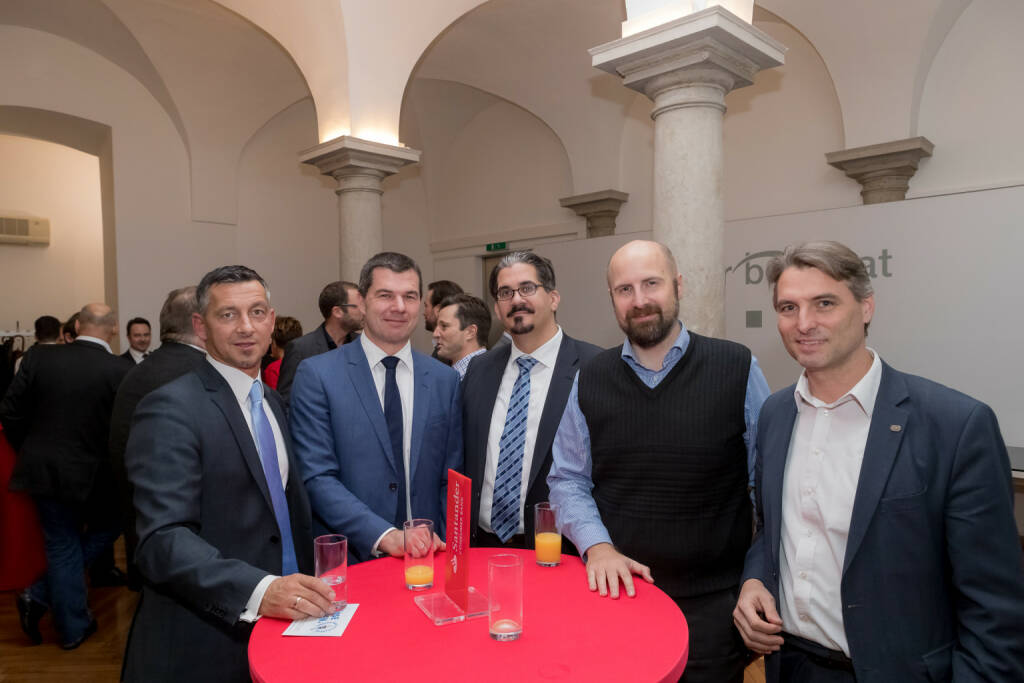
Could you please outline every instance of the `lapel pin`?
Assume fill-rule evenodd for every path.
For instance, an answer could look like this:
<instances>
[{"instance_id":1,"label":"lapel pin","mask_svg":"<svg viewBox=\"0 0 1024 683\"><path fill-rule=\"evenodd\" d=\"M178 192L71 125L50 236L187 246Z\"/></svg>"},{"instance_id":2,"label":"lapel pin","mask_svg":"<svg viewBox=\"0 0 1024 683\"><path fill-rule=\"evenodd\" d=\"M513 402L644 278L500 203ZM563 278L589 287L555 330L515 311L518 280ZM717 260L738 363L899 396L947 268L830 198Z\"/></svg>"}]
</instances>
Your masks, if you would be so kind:
<instances>
[{"instance_id":1,"label":"lapel pin","mask_svg":"<svg viewBox=\"0 0 1024 683\"><path fill-rule=\"evenodd\" d=\"M893 432L900 432L902 428L901 425L897 424L894 424L890 425L890 430Z\"/></svg>"}]
</instances>

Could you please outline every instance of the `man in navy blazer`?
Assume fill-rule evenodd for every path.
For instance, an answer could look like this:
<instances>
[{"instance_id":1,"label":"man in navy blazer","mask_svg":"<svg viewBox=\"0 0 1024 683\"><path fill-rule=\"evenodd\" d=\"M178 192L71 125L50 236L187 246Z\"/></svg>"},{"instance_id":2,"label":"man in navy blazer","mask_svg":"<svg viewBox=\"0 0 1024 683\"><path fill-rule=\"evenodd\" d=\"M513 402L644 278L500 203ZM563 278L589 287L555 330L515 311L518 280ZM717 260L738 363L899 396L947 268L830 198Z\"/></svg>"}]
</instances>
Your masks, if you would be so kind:
<instances>
[{"instance_id":1,"label":"man in navy blazer","mask_svg":"<svg viewBox=\"0 0 1024 683\"><path fill-rule=\"evenodd\" d=\"M195 332L205 344L207 356L195 369L145 396L136 409L124 460L134 491L139 543L134 557L145 582L127 645L123 674L124 681L206 681L213 683L250 680L247 657L248 638L257 616L293 619L324 615L334 594L324 583L311 575L313 560L309 503L289 447L290 441L282 401L260 381L260 361L275 323L264 280L245 266L224 266L208 273L198 285L196 297L200 313L192 315Z\"/></svg>"},{"instance_id":2,"label":"man in navy blazer","mask_svg":"<svg viewBox=\"0 0 1024 683\"><path fill-rule=\"evenodd\" d=\"M300 362L292 389L290 411L295 449L310 498L316 525L322 530L347 535L351 561L364 561L378 555L403 555L402 522L410 518L424 518L433 520L439 548L444 534L448 468L461 470L463 465L459 379L455 371L436 360L413 350L408 342L420 316L422 282L418 265L405 255L385 251L372 257L362 269L358 286L365 305L364 332L358 341Z\"/></svg>"},{"instance_id":3,"label":"man in navy blazer","mask_svg":"<svg viewBox=\"0 0 1024 683\"><path fill-rule=\"evenodd\" d=\"M771 396L762 408L758 437L757 538L747 554L743 585L733 617L748 647L766 657L766 681L855 681L861 683L903 681L1024 681L1024 575L1012 509L1013 498L1008 455L991 408L942 385L894 370L864 343L875 305L870 280L858 255L835 241L790 246L767 269L783 343L804 369L798 383Z\"/></svg>"}]
</instances>

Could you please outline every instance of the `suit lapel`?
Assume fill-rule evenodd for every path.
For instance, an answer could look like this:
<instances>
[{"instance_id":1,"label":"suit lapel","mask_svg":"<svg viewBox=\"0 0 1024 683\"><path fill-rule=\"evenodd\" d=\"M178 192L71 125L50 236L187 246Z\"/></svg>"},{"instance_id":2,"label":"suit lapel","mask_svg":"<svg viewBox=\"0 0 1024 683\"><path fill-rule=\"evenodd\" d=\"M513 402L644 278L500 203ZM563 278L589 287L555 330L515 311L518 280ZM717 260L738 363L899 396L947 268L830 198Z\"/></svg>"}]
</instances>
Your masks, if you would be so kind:
<instances>
[{"instance_id":1,"label":"suit lapel","mask_svg":"<svg viewBox=\"0 0 1024 683\"><path fill-rule=\"evenodd\" d=\"M207 361L197 366L197 372L209 393L211 401L217 406L228 424L250 473L269 507L273 509L265 475L253 437L245 420L238 403L227 382Z\"/></svg>"},{"instance_id":2,"label":"suit lapel","mask_svg":"<svg viewBox=\"0 0 1024 683\"><path fill-rule=\"evenodd\" d=\"M556 359L538 428L526 491L531 489L537 476L542 469L556 433L578 368L579 360L575 341L564 334Z\"/></svg>"},{"instance_id":3,"label":"suit lapel","mask_svg":"<svg viewBox=\"0 0 1024 683\"><path fill-rule=\"evenodd\" d=\"M475 402L473 409L479 417L475 425L475 443L478 447L472 450L477 455L475 463L475 471L469 473L475 482L482 482L477 487L477 495L482 487L486 466L488 438L493 412L503 375L511 353L511 344L506 344L492 357L490 364L482 369L484 373L480 383L482 390L482 395L473 398ZM503 421L505 416L500 416Z\"/></svg>"},{"instance_id":4,"label":"suit lapel","mask_svg":"<svg viewBox=\"0 0 1024 683\"><path fill-rule=\"evenodd\" d=\"M376 434L382 452L386 454L393 468L398 471L397 462L391 448L391 444L381 403L369 365L361 344L353 343L340 347L340 356L348 366L348 377Z\"/></svg>"},{"instance_id":5,"label":"suit lapel","mask_svg":"<svg viewBox=\"0 0 1024 683\"><path fill-rule=\"evenodd\" d=\"M767 546L773 567L777 565L781 539L782 501L785 468L797 415L796 405L793 395L795 384L785 391L787 393L778 417L767 424L760 422L760 428L767 428L762 442L764 449L759 451L758 456L761 460L762 474L761 484L764 490L760 497L762 502Z\"/></svg>"},{"instance_id":6,"label":"suit lapel","mask_svg":"<svg viewBox=\"0 0 1024 683\"><path fill-rule=\"evenodd\" d=\"M417 362L416 353L413 353L413 370L414 386L412 428L410 443L409 481L412 482L418 464L429 405L431 398L429 391L429 383L430 369L427 362Z\"/></svg>"},{"instance_id":7,"label":"suit lapel","mask_svg":"<svg viewBox=\"0 0 1024 683\"><path fill-rule=\"evenodd\" d=\"M865 536L887 482L906 429L909 411L898 406L909 396L905 382L899 373L883 362L881 380L873 411L852 512L843 569L845 573Z\"/></svg>"}]
</instances>

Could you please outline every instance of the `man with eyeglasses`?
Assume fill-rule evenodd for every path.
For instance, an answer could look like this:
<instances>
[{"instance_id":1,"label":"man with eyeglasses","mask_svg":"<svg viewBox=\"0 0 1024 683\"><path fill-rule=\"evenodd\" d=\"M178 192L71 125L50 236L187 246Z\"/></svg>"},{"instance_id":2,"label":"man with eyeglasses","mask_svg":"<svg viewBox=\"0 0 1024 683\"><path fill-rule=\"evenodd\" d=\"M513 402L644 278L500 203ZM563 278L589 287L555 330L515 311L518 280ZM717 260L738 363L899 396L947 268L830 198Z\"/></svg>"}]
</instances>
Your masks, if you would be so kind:
<instances>
[{"instance_id":1,"label":"man with eyeglasses","mask_svg":"<svg viewBox=\"0 0 1024 683\"><path fill-rule=\"evenodd\" d=\"M326 285L319 295L318 306L324 319L323 323L311 332L291 341L287 344L281 364L277 390L287 406L289 402L291 389L297 368L302 360L334 349L357 339L362 328L364 315L362 297L358 290L358 284L346 281L336 281Z\"/></svg>"},{"instance_id":2,"label":"man with eyeglasses","mask_svg":"<svg viewBox=\"0 0 1024 683\"><path fill-rule=\"evenodd\" d=\"M618 599L620 580L628 596L636 596L632 573L658 585L682 610L690 627L689 657L683 680L687 683L742 683L746 651L732 620L744 559L752 537L751 501L747 489L756 455L754 450L757 416L769 390L759 366L746 346L689 332L678 317L682 280L670 249L653 241L633 241L618 249L609 262L607 280L616 319L627 338L622 346L604 352L579 371L554 441L554 461L548 479L560 529L585 554L589 589Z\"/></svg>"},{"instance_id":3,"label":"man with eyeglasses","mask_svg":"<svg viewBox=\"0 0 1024 683\"><path fill-rule=\"evenodd\" d=\"M529 251L507 253L496 265L489 278L490 291L495 300L495 313L513 339L472 360L464 379L463 412L466 473L473 481L471 542L476 546L525 548L533 546L533 504L548 500L547 474L551 466L551 446L578 367L600 352L600 347L573 339L564 333L554 318L560 302L551 261Z\"/></svg>"},{"instance_id":4,"label":"man with eyeglasses","mask_svg":"<svg viewBox=\"0 0 1024 683\"><path fill-rule=\"evenodd\" d=\"M364 561L380 555L403 556L403 521L414 518L432 519L437 534L444 534L447 469L462 470L462 431L458 373L442 363L412 349L409 340L419 319L423 299L420 269L409 256L385 251L372 257L362 268L358 286L365 305L364 331L358 341L308 359L299 366L293 386L290 415L294 445L313 509L315 532L346 534L351 562ZM435 535L435 546L442 547L441 539Z\"/></svg>"}]
</instances>

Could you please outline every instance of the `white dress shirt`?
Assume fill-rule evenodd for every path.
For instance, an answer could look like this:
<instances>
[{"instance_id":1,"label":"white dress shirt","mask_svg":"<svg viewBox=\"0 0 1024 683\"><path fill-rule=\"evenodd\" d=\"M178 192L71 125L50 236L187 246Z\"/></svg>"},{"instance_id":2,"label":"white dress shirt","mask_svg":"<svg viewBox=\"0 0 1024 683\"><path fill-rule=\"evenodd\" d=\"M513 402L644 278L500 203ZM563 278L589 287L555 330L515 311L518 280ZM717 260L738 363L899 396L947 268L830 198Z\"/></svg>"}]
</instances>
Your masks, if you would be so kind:
<instances>
[{"instance_id":1,"label":"white dress shirt","mask_svg":"<svg viewBox=\"0 0 1024 683\"><path fill-rule=\"evenodd\" d=\"M139 364L143 361L147 354L146 352L142 352L138 351L133 348L129 347L128 351L131 357L135 364Z\"/></svg>"},{"instance_id":2,"label":"white dress shirt","mask_svg":"<svg viewBox=\"0 0 1024 683\"><path fill-rule=\"evenodd\" d=\"M103 347L108 353L113 353L107 341L102 339L90 336L84 335L79 335L76 340L88 341L99 345Z\"/></svg>"},{"instance_id":3,"label":"white dress shirt","mask_svg":"<svg viewBox=\"0 0 1024 683\"><path fill-rule=\"evenodd\" d=\"M849 648L844 628L840 587L853 506L882 369L880 357L870 348L874 359L870 369L852 389L836 401L826 404L811 395L805 373L801 375L795 390L797 414L783 479L780 566L780 611L785 631L849 655Z\"/></svg>"},{"instance_id":4,"label":"white dress shirt","mask_svg":"<svg viewBox=\"0 0 1024 683\"><path fill-rule=\"evenodd\" d=\"M254 379L243 371L218 361L207 353L206 359L226 380L240 408L253 439L254 447L257 443L250 412L251 405L249 393L254 382L259 382L262 391L263 385L259 378ZM289 468L286 446L280 428L270 407L264 401L264 409L273 433L278 461L278 465L283 487L287 487ZM258 610L264 595L271 582L279 577L268 574L258 583L239 618L243 621L252 622L258 618Z\"/></svg>"},{"instance_id":5,"label":"white dress shirt","mask_svg":"<svg viewBox=\"0 0 1024 683\"><path fill-rule=\"evenodd\" d=\"M492 413L488 436L484 477L481 489L479 524L485 531L493 533L490 522L496 476L500 449L499 444L504 428L510 400L515 382L519 375L518 357L529 355L537 361L530 371L530 394L526 430L519 505L519 521L516 533L525 533L524 519L525 493L529 478L540 421L563 336L562 329L558 327L555 335L532 353L526 354L512 342L510 356L500 383L496 401Z\"/></svg>"}]
</instances>

